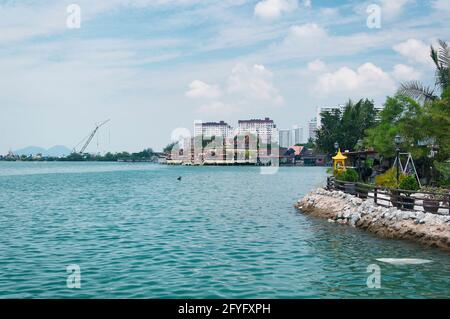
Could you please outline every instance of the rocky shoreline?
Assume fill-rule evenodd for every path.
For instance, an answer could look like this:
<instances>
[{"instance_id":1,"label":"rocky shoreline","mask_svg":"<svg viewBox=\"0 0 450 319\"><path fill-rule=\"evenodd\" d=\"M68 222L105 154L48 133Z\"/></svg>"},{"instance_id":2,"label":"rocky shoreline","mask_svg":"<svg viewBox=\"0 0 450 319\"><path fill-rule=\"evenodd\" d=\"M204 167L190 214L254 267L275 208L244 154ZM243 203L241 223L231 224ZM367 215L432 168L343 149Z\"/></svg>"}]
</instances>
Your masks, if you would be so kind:
<instances>
[{"instance_id":1,"label":"rocky shoreline","mask_svg":"<svg viewBox=\"0 0 450 319\"><path fill-rule=\"evenodd\" d=\"M429 247L438 247L450 252L450 216L439 215L430 213L399 210L393 206L388 208L375 205L372 199L363 200L352 195L339 191L330 191L320 188L313 191L297 202L295 207L303 213L313 216L328 219L329 222L361 228L374 233L385 238L413 240Z\"/></svg>"}]
</instances>

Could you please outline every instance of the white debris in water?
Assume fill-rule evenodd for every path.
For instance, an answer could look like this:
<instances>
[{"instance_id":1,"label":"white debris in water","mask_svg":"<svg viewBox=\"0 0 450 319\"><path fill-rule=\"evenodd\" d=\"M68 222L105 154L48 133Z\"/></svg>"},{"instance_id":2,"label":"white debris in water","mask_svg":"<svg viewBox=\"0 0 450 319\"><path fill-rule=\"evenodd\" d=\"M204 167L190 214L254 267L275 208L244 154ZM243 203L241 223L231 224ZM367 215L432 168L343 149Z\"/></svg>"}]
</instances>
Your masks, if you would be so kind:
<instances>
[{"instance_id":1,"label":"white debris in water","mask_svg":"<svg viewBox=\"0 0 450 319\"><path fill-rule=\"evenodd\" d=\"M403 258L381 258L379 259L375 259L378 261L391 264L394 265L418 265L423 264L430 263L433 261L424 259Z\"/></svg>"}]
</instances>

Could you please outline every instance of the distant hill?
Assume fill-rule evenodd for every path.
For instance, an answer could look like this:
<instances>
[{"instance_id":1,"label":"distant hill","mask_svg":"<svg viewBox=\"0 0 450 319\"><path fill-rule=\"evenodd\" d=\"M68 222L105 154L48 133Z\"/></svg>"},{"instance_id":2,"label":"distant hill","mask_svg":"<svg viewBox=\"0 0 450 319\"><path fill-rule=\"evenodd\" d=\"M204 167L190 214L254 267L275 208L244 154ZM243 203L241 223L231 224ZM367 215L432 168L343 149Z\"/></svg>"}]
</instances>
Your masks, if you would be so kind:
<instances>
[{"instance_id":1,"label":"distant hill","mask_svg":"<svg viewBox=\"0 0 450 319\"><path fill-rule=\"evenodd\" d=\"M39 153L43 153L42 154L47 150L45 149L40 147L34 146L30 146L14 151L13 153L17 155L24 155L28 156L29 155L35 155Z\"/></svg>"},{"instance_id":2,"label":"distant hill","mask_svg":"<svg viewBox=\"0 0 450 319\"><path fill-rule=\"evenodd\" d=\"M61 157L69 155L72 153L72 150L62 145L56 145L46 150L43 154L43 155L48 156L57 157Z\"/></svg>"},{"instance_id":3,"label":"distant hill","mask_svg":"<svg viewBox=\"0 0 450 319\"><path fill-rule=\"evenodd\" d=\"M29 146L12 152L20 156L23 155L27 156L32 155L41 154L44 156L60 157L70 155L72 151L68 148L64 146L60 145L57 145L47 149L41 147L33 146Z\"/></svg>"}]
</instances>

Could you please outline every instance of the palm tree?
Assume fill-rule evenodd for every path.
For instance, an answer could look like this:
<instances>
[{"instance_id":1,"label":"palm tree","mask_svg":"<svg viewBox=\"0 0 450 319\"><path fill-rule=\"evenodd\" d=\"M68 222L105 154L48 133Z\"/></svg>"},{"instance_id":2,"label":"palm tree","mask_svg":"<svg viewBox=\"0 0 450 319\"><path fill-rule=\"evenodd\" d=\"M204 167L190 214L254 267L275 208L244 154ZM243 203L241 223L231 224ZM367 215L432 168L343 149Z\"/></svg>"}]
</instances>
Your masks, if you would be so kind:
<instances>
[{"instance_id":1,"label":"palm tree","mask_svg":"<svg viewBox=\"0 0 450 319\"><path fill-rule=\"evenodd\" d=\"M399 93L417 100L426 102L435 100L440 97L436 94L437 89L441 92L443 92L450 87L450 48L445 41L439 40L439 46L438 50L431 46L431 53L430 55L436 65L435 84L434 88L425 85L418 81L413 81L402 83L400 88Z\"/></svg>"}]
</instances>

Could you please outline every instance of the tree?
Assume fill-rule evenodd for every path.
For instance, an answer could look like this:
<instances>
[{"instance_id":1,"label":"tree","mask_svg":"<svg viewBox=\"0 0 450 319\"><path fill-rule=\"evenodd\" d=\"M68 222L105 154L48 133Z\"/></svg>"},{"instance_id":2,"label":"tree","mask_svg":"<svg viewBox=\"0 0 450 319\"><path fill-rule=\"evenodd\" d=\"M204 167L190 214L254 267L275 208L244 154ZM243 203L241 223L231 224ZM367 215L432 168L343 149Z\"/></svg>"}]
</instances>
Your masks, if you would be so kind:
<instances>
[{"instance_id":1,"label":"tree","mask_svg":"<svg viewBox=\"0 0 450 319\"><path fill-rule=\"evenodd\" d=\"M439 40L439 48L435 49L432 45L430 55L436 67L435 82L435 88L428 87L418 81L411 81L402 83L398 93L426 103L438 99L438 95L436 93L436 89L440 90L441 93L446 91L446 89L450 87L450 49L448 45L445 41Z\"/></svg>"},{"instance_id":2,"label":"tree","mask_svg":"<svg viewBox=\"0 0 450 319\"><path fill-rule=\"evenodd\" d=\"M334 145L337 141L342 149L354 150L359 139L363 139L365 130L372 127L376 124L376 120L377 112L372 101L366 99L362 99L355 104L350 100L346 105L343 112L338 109L336 109L331 112L325 112L321 114L321 121L322 125L317 134L316 144L318 149L332 155L335 151Z\"/></svg>"},{"instance_id":3,"label":"tree","mask_svg":"<svg viewBox=\"0 0 450 319\"><path fill-rule=\"evenodd\" d=\"M163 152L166 153L170 153L172 150L174 146L178 144L178 142L173 142L169 144L165 147L164 146Z\"/></svg>"},{"instance_id":4,"label":"tree","mask_svg":"<svg viewBox=\"0 0 450 319\"><path fill-rule=\"evenodd\" d=\"M296 146L302 146L308 149L313 149L315 148L315 144L314 139L310 137L311 138L309 138L307 143L302 143L294 145Z\"/></svg>"},{"instance_id":5,"label":"tree","mask_svg":"<svg viewBox=\"0 0 450 319\"><path fill-rule=\"evenodd\" d=\"M424 130L420 129L424 123L422 122L423 111L420 105L413 99L402 95L398 95L394 97L388 97L383 110L380 113L380 121L376 127L370 128L365 132L366 136L364 144L372 147L380 154L388 158L394 158L396 146L395 147L394 139L397 134L401 135L403 139L401 149L410 151L415 158L424 156L424 148L417 145L417 142L426 138Z\"/></svg>"}]
</instances>

